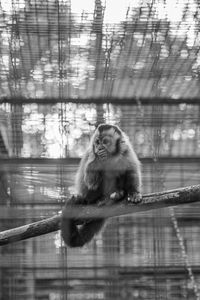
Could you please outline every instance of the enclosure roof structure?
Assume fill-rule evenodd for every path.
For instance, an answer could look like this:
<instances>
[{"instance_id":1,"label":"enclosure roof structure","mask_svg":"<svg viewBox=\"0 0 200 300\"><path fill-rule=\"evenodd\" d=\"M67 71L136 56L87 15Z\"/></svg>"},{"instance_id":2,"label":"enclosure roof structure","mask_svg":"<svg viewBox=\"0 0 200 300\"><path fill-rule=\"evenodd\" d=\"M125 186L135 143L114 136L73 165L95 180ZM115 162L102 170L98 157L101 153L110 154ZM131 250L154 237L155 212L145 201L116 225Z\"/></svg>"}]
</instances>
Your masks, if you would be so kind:
<instances>
[{"instance_id":1,"label":"enclosure roof structure","mask_svg":"<svg viewBox=\"0 0 200 300\"><path fill-rule=\"evenodd\" d=\"M177 1L155 0L122 2L118 8L114 0L79 1L73 0L46 1L32 0L28 1L14 0L14 1L1 1L0 10L0 101L10 102L21 101L26 102L37 101L43 103L65 101L83 102L87 100L97 102L128 99L162 99L174 102L178 99L198 100L200 93L200 87L199 83L200 69L199 5L197 0L189 1L181 0Z\"/></svg>"}]
</instances>

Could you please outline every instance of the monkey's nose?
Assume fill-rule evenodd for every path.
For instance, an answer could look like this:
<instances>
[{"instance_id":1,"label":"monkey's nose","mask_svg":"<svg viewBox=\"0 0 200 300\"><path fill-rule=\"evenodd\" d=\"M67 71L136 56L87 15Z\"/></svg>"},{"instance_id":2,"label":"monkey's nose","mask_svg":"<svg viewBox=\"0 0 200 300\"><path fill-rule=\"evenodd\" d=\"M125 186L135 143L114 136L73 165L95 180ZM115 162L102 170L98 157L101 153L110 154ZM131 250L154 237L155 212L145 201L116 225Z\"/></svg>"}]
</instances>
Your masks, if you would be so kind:
<instances>
[{"instance_id":1,"label":"monkey's nose","mask_svg":"<svg viewBox=\"0 0 200 300\"><path fill-rule=\"evenodd\" d=\"M104 145L100 145L99 147L98 145L98 151L102 151L106 149L102 146Z\"/></svg>"}]
</instances>

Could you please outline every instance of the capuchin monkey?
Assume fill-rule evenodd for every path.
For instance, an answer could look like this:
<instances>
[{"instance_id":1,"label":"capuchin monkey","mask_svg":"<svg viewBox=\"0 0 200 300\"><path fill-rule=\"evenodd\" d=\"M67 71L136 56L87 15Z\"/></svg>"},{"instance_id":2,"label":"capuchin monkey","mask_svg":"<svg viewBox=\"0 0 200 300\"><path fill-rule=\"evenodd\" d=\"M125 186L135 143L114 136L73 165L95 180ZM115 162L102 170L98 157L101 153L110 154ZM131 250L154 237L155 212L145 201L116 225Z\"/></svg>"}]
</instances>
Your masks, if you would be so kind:
<instances>
[{"instance_id":1,"label":"capuchin monkey","mask_svg":"<svg viewBox=\"0 0 200 300\"><path fill-rule=\"evenodd\" d=\"M76 175L76 184L77 196L74 196L65 203L65 208L69 205L85 205L90 204L99 206L106 205L110 205L125 200L129 202L136 203L140 202L141 198L141 170L140 163L126 134L117 126L105 124L101 124L97 128L92 136L90 144L80 163L80 165ZM81 247L92 240L95 234L97 234L105 223L105 218L80 220L67 218L63 214L61 218L61 234L66 244L71 247Z\"/></svg>"}]
</instances>

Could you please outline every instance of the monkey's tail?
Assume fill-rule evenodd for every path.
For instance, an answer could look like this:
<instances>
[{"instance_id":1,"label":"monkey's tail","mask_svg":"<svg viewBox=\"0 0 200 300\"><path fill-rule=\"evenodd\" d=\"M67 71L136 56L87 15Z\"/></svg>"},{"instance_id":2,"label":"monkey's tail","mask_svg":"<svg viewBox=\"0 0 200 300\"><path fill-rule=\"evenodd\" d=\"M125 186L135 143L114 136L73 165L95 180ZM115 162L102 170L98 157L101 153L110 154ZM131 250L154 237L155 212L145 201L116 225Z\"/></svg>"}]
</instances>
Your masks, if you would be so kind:
<instances>
[{"instance_id":1,"label":"monkey's tail","mask_svg":"<svg viewBox=\"0 0 200 300\"><path fill-rule=\"evenodd\" d=\"M87 243L91 241L95 234L97 234L100 230L104 224L105 220L103 219L93 219L87 222L87 220L83 225L79 226L76 225L76 221L73 219L69 219L65 217L62 216L61 221L61 233L64 241L68 246L73 247L81 247Z\"/></svg>"}]
</instances>

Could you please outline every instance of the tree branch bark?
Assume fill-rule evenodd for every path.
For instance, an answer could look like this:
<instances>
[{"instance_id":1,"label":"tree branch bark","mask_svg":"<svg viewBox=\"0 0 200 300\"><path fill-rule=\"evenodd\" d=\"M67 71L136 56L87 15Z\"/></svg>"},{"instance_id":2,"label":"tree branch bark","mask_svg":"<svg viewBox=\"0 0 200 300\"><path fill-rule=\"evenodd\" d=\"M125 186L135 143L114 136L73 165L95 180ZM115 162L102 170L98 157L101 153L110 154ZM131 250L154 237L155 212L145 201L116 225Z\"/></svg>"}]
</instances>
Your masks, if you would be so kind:
<instances>
[{"instance_id":1,"label":"tree branch bark","mask_svg":"<svg viewBox=\"0 0 200 300\"><path fill-rule=\"evenodd\" d=\"M200 201L200 185L196 185L178 189L156 193L143 195L141 203L137 204L128 204L122 203L110 206L104 206L100 207L92 206L77 206L79 205L71 206L71 205L64 208L62 213L63 217L80 219L89 218L104 218L113 217L140 212L146 211L159 208L162 208L184 204L189 204ZM60 225L61 215L55 215L53 217L36 222L12 229L0 232L0 246L34 237L56 231L60 229Z\"/></svg>"}]
</instances>

